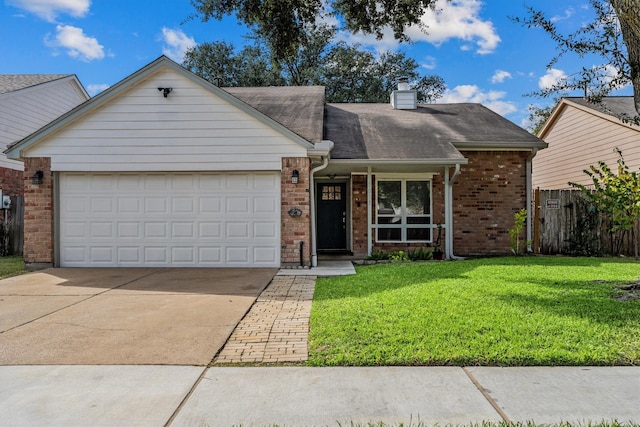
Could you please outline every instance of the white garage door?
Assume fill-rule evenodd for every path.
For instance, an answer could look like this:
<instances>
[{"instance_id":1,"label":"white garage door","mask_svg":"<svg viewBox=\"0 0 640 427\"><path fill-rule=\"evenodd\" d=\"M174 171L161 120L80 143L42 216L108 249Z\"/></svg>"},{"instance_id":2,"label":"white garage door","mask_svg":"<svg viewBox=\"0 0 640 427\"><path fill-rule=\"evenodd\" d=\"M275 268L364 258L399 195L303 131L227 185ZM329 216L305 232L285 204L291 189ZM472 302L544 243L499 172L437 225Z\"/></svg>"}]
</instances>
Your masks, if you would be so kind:
<instances>
[{"instance_id":1,"label":"white garage door","mask_svg":"<svg viewBox=\"0 0 640 427\"><path fill-rule=\"evenodd\" d=\"M210 173L59 173L60 220L59 225L60 265L68 267L85 266L106 266L263 267L280 266L280 173L229 174Z\"/></svg>"}]
</instances>

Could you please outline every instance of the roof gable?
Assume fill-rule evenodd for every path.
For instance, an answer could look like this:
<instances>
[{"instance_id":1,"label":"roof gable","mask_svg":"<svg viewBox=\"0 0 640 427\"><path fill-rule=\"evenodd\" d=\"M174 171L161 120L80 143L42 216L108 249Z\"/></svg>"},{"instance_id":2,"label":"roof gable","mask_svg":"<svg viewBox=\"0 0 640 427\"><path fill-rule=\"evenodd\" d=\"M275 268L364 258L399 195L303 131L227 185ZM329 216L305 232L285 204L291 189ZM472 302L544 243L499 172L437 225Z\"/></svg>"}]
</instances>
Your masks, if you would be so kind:
<instances>
[{"instance_id":1,"label":"roof gable","mask_svg":"<svg viewBox=\"0 0 640 427\"><path fill-rule=\"evenodd\" d=\"M23 152L32 148L49 136L64 129L79 120L114 103L119 99L126 96L131 89L150 79L162 70L169 70L190 81L200 88L238 109L305 149L313 148L313 144L276 121L260 112L246 103L194 74L165 56L161 57L103 92L50 123L26 138L11 145L6 151L8 157L19 158Z\"/></svg>"}]
</instances>

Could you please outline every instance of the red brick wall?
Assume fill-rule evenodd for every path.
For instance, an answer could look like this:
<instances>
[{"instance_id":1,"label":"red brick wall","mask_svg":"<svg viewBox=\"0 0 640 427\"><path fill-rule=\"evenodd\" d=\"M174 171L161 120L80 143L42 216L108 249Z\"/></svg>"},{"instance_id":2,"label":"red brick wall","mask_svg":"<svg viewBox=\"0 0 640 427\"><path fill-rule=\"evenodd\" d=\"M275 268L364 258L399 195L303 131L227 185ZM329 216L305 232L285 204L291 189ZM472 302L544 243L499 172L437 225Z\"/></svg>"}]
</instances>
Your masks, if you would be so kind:
<instances>
[{"instance_id":1,"label":"red brick wall","mask_svg":"<svg viewBox=\"0 0 640 427\"><path fill-rule=\"evenodd\" d=\"M25 162L24 181L24 204L25 208L24 219L24 259L26 264L53 264L53 188L50 158L27 158ZM44 171L43 184L32 184L32 176L39 170Z\"/></svg>"},{"instance_id":2,"label":"red brick wall","mask_svg":"<svg viewBox=\"0 0 640 427\"><path fill-rule=\"evenodd\" d=\"M311 252L310 241L311 224L310 219L310 162L308 158L283 158L282 163L282 169L281 188L282 192L281 203L281 265L300 265L300 249L299 242L303 240L303 262L306 266L310 265L310 256ZM299 170L299 179L298 184L291 184L291 178L293 170ZM289 216L289 210L296 208L303 212L299 217Z\"/></svg>"},{"instance_id":3,"label":"red brick wall","mask_svg":"<svg viewBox=\"0 0 640 427\"><path fill-rule=\"evenodd\" d=\"M23 195L23 171L15 170L7 168L0 168L0 187L3 191L3 196L19 196Z\"/></svg>"},{"instance_id":4,"label":"red brick wall","mask_svg":"<svg viewBox=\"0 0 640 427\"><path fill-rule=\"evenodd\" d=\"M462 256L481 256L510 254L510 244L508 231L514 224L513 215L526 205L526 183L525 166L529 152L462 152L470 163L461 167L461 173L454 184L453 195L454 237L454 254ZM353 251L356 256L367 256L367 194L366 175L353 175L352 180L352 217ZM444 175L434 175L432 188L433 224L444 223ZM373 249L386 251L405 250L428 245L414 244L377 243L373 240ZM440 247L445 248L444 242L445 238L443 229ZM437 236L437 230L433 229L433 241ZM375 175L372 186L375 190Z\"/></svg>"},{"instance_id":5,"label":"red brick wall","mask_svg":"<svg viewBox=\"0 0 640 427\"><path fill-rule=\"evenodd\" d=\"M510 253L510 243L508 231L514 224L513 214L526 207L526 160L529 152L461 152L470 161L461 167L461 173L454 184L453 194L454 226L454 253L461 256L488 255L501 255Z\"/></svg>"}]
</instances>

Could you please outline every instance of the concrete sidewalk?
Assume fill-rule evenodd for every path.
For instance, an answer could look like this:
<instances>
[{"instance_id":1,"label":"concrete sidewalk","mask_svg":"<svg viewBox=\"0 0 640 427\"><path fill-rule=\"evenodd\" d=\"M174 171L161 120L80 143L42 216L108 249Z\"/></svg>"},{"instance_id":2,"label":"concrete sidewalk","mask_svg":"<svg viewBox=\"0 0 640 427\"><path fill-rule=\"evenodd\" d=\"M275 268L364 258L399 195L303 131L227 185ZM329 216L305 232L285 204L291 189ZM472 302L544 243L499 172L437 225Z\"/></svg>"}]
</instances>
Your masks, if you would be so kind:
<instances>
[{"instance_id":1,"label":"concrete sidewalk","mask_svg":"<svg viewBox=\"0 0 640 427\"><path fill-rule=\"evenodd\" d=\"M332 426L381 421L392 425L422 422L426 425L464 424L506 420L513 422L557 423L563 421L583 424L615 419L621 422L640 424L640 367L557 367L553 368L435 367L373 367L369 368L237 367L141 366L1 366L0 371L0 426L164 426L263 426L275 424L283 426Z\"/></svg>"}]
</instances>

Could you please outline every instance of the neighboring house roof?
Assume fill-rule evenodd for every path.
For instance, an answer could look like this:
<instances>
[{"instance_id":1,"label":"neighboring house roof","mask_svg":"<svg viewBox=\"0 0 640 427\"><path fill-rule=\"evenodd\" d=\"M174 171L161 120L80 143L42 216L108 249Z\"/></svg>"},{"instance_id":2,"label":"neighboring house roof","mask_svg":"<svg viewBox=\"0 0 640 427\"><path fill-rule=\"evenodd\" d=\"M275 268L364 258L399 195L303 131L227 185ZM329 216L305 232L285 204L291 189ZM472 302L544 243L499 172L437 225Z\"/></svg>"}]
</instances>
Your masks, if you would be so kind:
<instances>
[{"instance_id":1,"label":"neighboring house roof","mask_svg":"<svg viewBox=\"0 0 640 427\"><path fill-rule=\"evenodd\" d=\"M324 86L314 86L304 87L296 86L292 87L228 87L222 89L311 142L316 143L322 141L323 131L323 118L324 112L325 90Z\"/></svg>"},{"instance_id":2,"label":"neighboring house roof","mask_svg":"<svg viewBox=\"0 0 640 427\"><path fill-rule=\"evenodd\" d=\"M83 86L74 74L0 74L0 152L10 144L25 137L90 98ZM23 171L24 166L21 161L9 159L0 153L0 167Z\"/></svg>"},{"instance_id":3,"label":"neighboring house roof","mask_svg":"<svg viewBox=\"0 0 640 427\"><path fill-rule=\"evenodd\" d=\"M414 159L436 159L458 161L464 158L458 150L466 148L542 148L547 145L526 131L480 104L438 104L418 105L417 110L397 110L392 108L390 104L328 104L326 108L325 129L324 138L333 141L335 146L332 152L332 159L369 159L373 160Z\"/></svg>"},{"instance_id":4,"label":"neighboring house roof","mask_svg":"<svg viewBox=\"0 0 640 427\"><path fill-rule=\"evenodd\" d=\"M610 115L616 118L619 118L623 116L635 116L638 114L635 109L633 96L607 96L609 97L604 97L600 103L594 103L583 97L566 97L564 99L594 110Z\"/></svg>"},{"instance_id":5,"label":"neighboring house roof","mask_svg":"<svg viewBox=\"0 0 640 427\"><path fill-rule=\"evenodd\" d=\"M568 106L582 110L623 126L637 130L640 129L638 126L623 122L622 118L633 118L639 114L635 109L633 96L612 96L602 98L601 102L595 103L583 97L563 97L554 109L542 128L538 133L539 139L544 139L555 123Z\"/></svg>"},{"instance_id":6,"label":"neighboring house roof","mask_svg":"<svg viewBox=\"0 0 640 427\"><path fill-rule=\"evenodd\" d=\"M70 74L0 74L0 94L12 92L29 87L30 87L56 80L70 76Z\"/></svg>"}]
</instances>

